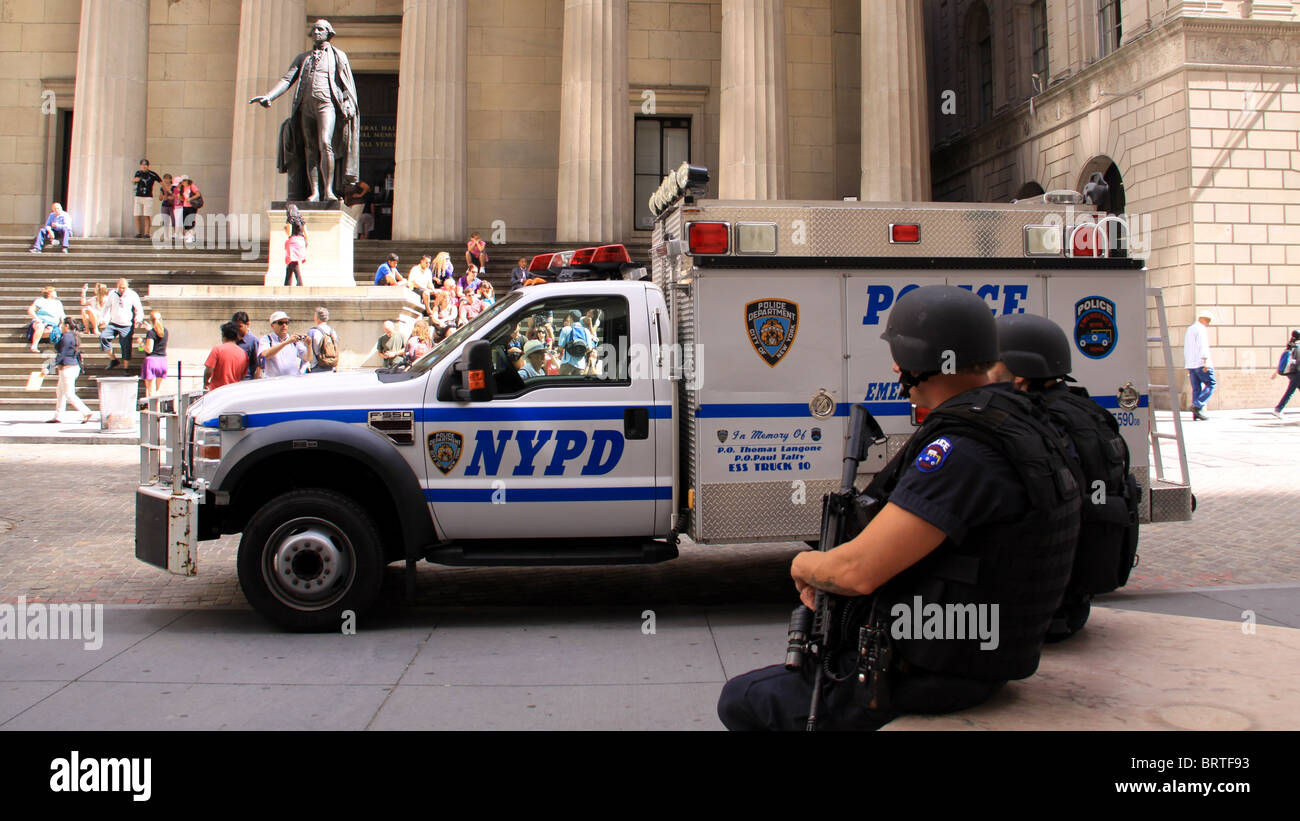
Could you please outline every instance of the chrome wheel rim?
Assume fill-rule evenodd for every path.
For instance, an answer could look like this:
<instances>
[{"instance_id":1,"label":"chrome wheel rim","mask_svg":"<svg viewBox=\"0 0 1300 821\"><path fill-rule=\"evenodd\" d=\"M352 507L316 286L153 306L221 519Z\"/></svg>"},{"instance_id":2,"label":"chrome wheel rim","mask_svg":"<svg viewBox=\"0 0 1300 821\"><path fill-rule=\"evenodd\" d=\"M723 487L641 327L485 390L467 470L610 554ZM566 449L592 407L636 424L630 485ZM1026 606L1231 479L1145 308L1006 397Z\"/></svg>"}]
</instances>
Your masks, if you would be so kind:
<instances>
[{"instance_id":1,"label":"chrome wheel rim","mask_svg":"<svg viewBox=\"0 0 1300 821\"><path fill-rule=\"evenodd\" d=\"M349 539L338 527L327 521L313 517L300 517L291 520L277 528L268 540L263 552L262 574L269 590L283 604L298 610L321 610L336 604L350 590L355 572L355 552Z\"/></svg>"}]
</instances>

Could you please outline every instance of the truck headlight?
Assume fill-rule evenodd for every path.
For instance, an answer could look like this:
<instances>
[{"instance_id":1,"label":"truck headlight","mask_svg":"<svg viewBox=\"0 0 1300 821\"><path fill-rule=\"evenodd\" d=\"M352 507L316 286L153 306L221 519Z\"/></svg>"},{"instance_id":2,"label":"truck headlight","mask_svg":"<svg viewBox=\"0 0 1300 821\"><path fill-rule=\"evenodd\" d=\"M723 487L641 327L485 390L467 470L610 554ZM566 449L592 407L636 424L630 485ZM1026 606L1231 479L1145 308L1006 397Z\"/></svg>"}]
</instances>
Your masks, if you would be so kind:
<instances>
[{"instance_id":1,"label":"truck headlight","mask_svg":"<svg viewBox=\"0 0 1300 821\"><path fill-rule=\"evenodd\" d=\"M206 480L210 482L215 474L222 455L221 431L213 428L195 427L193 450L194 457L192 474L194 478Z\"/></svg>"}]
</instances>

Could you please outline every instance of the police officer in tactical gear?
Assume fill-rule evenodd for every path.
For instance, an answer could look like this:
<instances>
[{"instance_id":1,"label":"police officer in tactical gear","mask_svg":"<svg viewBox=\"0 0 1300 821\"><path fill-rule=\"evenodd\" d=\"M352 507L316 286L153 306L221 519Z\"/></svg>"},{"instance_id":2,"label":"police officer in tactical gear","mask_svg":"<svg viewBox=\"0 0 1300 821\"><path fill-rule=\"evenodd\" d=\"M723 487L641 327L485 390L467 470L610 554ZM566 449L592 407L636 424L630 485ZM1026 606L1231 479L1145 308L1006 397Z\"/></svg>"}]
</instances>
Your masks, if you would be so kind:
<instances>
[{"instance_id":1,"label":"police officer in tactical gear","mask_svg":"<svg viewBox=\"0 0 1300 821\"><path fill-rule=\"evenodd\" d=\"M1067 461L1065 441L1028 397L991 380L987 370L998 357L996 327L986 302L969 291L944 285L916 288L899 299L890 314L885 332L905 396L932 410L915 434L866 489L874 515L856 537L828 551L800 553L790 569L801 600L812 608L816 589L840 596L838 644L795 672L778 665L746 673L726 683L717 706L722 723L731 729L803 729L808 715L815 662L824 665L821 729L875 729L903 713L943 713L983 703L1006 681L1034 673L1048 625L1064 594L1078 533L1080 489ZM993 630L976 632L972 619L979 613ZM872 669L864 669L861 659L873 659Z\"/></svg>"},{"instance_id":2,"label":"police officer in tactical gear","mask_svg":"<svg viewBox=\"0 0 1300 821\"><path fill-rule=\"evenodd\" d=\"M1092 596L1123 587L1133 566L1137 543L1139 489L1129 470L1129 451L1114 416L1089 397L1085 389L1068 385L1072 368L1070 342L1062 329L1048 318L1030 314L1003 315L996 319L1001 360L989 375L997 382L1008 382L1042 400L1055 425L1071 439L1083 492L1079 541L1066 597L1052 620L1047 641L1059 641L1081 630L1088 618Z\"/></svg>"}]
</instances>

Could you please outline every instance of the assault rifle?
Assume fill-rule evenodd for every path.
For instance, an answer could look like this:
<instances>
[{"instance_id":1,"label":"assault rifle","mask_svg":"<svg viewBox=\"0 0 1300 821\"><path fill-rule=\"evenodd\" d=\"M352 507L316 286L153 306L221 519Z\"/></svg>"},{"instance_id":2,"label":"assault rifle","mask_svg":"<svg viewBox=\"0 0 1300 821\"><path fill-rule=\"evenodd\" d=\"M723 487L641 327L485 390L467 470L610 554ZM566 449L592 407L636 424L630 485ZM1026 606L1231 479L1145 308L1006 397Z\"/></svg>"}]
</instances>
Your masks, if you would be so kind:
<instances>
[{"instance_id":1,"label":"assault rifle","mask_svg":"<svg viewBox=\"0 0 1300 821\"><path fill-rule=\"evenodd\" d=\"M827 551L854 537L860 532L863 521L856 508L858 495L855 486L859 463L865 459L870 445L883 443L887 440L878 423L864 405L858 404L851 408L849 437L844 454L840 490L823 496L821 529L818 550ZM806 653L811 653L817 660L810 708L806 730L816 730L823 680L829 660L835 616L833 612L833 596L818 589L815 598L815 609L810 610L802 604L794 610L791 617L785 666L792 671L802 669Z\"/></svg>"}]
</instances>

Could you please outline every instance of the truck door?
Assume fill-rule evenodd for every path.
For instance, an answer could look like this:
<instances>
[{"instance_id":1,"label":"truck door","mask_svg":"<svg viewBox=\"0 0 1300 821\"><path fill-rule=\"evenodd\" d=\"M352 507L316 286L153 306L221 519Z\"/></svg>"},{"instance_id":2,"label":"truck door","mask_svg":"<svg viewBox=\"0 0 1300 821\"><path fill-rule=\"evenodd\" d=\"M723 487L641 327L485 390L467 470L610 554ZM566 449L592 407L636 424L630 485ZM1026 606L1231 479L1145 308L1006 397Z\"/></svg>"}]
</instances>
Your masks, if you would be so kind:
<instances>
[{"instance_id":1,"label":"truck door","mask_svg":"<svg viewBox=\"0 0 1300 821\"><path fill-rule=\"evenodd\" d=\"M631 341L644 342L648 333L644 303L623 293L554 297L529 302L508 314L482 337L493 344L497 395L491 402L436 402L433 384L425 406L426 496L447 539L505 539L646 536L654 534L655 501L672 498L672 483L656 481L655 420L660 414L672 415L669 401L656 404L652 378L629 365ZM565 329L578 324L582 332Z\"/></svg>"},{"instance_id":2,"label":"truck door","mask_svg":"<svg viewBox=\"0 0 1300 821\"><path fill-rule=\"evenodd\" d=\"M1072 374L1100 405L1112 412L1129 447L1132 463L1145 484L1146 455L1148 451L1148 385L1146 365L1146 311L1145 276L1139 271L1095 271L1083 276L1063 274L1050 277L1047 281L1046 315L1061 327L1071 341ZM1119 393L1128 394L1122 406ZM1131 382L1133 391L1123 391Z\"/></svg>"}]
</instances>

